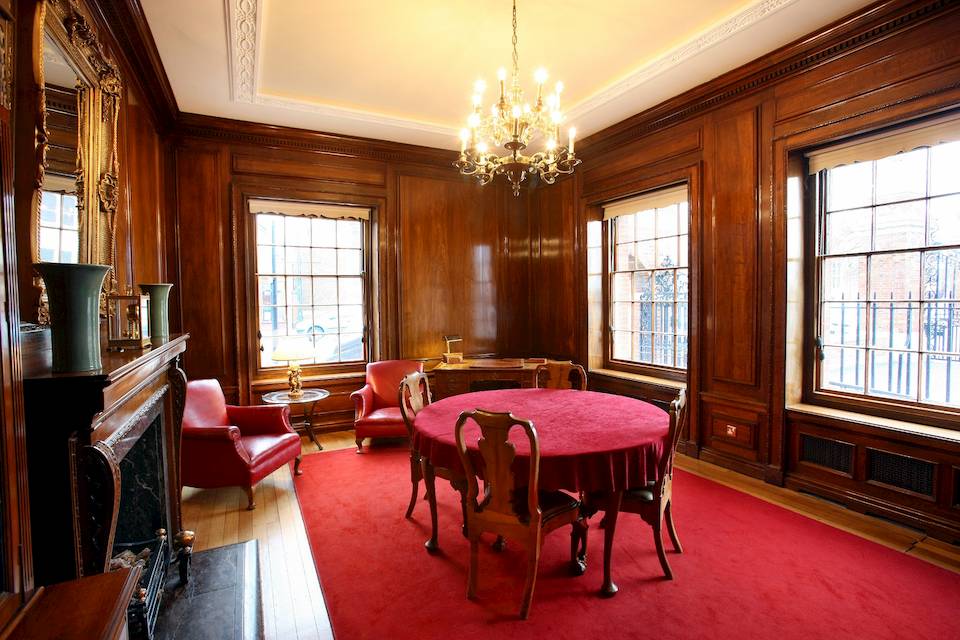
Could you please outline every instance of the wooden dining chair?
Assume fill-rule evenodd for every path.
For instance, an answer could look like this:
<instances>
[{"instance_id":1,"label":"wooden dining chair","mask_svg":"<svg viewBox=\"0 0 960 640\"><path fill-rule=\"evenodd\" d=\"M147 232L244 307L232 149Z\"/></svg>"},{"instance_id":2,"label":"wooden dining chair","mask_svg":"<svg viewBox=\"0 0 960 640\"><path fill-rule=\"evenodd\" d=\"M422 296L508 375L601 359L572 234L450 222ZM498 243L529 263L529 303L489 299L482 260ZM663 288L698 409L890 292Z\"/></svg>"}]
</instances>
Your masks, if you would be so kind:
<instances>
[{"instance_id":1,"label":"wooden dining chair","mask_svg":"<svg viewBox=\"0 0 960 640\"><path fill-rule=\"evenodd\" d=\"M531 421L516 418L511 413L496 413L478 410L461 413L455 428L456 444L467 479L466 516L467 536L470 542L467 597L474 600L477 591L479 542L482 533L489 532L516 541L527 549L527 573L520 613L522 619L528 618L535 585L543 536L568 523L576 529L580 504L577 499L561 491L539 491L540 448L537 433ZM521 426L530 444L529 474L527 478L515 478L512 467L516 452L514 445L508 441L509 433L514 426ZM484 490L481 500L477 472L464 440L464 428L467 420L472 420L480 427L481 435L477 443L483 463ZM580 534L575 530L571 534L571 546L580 538Z\"/></svg>"},{"instance_id":2,"label":"wooden dining chair","mask_svg":"<svg viewBox=\"0 0 960 640\"><path fill-rule=\"evenodd\" d=\"M624 492L618 512L636 513L652 527L656 549L662 568L667 579L673 579L673 573L667 558L662 537L662 526L664 522L676 553L684 553L676 531L672 514L672 482L674 459L678 441L686 416L686 389L681 389L669 408L669 429L662 453L658 461L656 479L648 482L646 487ZM583 514L588 517L599 510L607 511L609 496L593 493L584 497ZM578 545L582 550L586 550L586 526L574 529L581 537Z\"/></svg>"},{"instance_id":3,"label":"wooden dining chair","mask_svg":"<svg viewBox=\"0 0 960 640\"><path fill-rule=\"evenodd\" d=\"M559 389L572 389L587 390L587 376L583 367L570 361L550 361L537 367L535 373L536 384L537 388Z\"/></svg>"}]
</instances>

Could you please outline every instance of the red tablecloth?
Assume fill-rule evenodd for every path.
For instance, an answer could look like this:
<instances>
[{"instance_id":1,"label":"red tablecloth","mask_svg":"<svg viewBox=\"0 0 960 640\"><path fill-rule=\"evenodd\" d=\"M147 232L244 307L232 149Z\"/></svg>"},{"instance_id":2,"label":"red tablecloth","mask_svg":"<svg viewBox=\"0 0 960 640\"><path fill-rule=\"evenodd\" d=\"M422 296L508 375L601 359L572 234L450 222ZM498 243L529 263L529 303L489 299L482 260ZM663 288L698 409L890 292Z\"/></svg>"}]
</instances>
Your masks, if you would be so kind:
<instances>
[{"instance_id":1,"label":"red tablecloth","mask_svg":"<svg viewBox=\"0 0 960 640\"><path fill-rule=\"evenodd\" d=\"M539 436L541 453L540 486L543 490L594 491L617 491L640 487L649 479L655 479L657 461L663 448L669 425L668 414L652 404L622 396L586 391L543 389L512 389L470 393L449 397L425 407L416 417L414 425L414 447L435 466L462 471L454 440L454 428L460 413L478 408L498 412L510 411L518 418L531 420ZM528 473L529 445L522 429L518 427L511 431L510 440L518 449L513 471L521 478ZM476 445L480 430L473 421L468 421L464 432L468 447L477 457L474 465L481 465Z\"/></svg>"}]
</instances>

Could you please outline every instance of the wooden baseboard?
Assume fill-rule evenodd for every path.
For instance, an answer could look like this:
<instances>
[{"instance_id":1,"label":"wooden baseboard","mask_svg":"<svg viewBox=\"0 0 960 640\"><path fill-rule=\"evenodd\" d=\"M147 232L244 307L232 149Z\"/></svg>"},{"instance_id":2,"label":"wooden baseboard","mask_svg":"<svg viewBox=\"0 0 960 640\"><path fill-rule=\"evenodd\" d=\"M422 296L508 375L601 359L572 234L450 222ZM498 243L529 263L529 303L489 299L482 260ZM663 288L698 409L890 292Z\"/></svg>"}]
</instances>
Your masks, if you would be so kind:
<instances>
[{"instance_id":1,"label":"wooden baseboard","mask_svg":"<svg viewBox=\"0 0 960 640\"><path fill-rule=\"evenodd\" d=\"M723 452L704 447L700 449L699 456L700 459L718 466L726 468L756 479L766 480L766 470L765 466L759 463L744 460Z\"/></svg>"}]
</instances>

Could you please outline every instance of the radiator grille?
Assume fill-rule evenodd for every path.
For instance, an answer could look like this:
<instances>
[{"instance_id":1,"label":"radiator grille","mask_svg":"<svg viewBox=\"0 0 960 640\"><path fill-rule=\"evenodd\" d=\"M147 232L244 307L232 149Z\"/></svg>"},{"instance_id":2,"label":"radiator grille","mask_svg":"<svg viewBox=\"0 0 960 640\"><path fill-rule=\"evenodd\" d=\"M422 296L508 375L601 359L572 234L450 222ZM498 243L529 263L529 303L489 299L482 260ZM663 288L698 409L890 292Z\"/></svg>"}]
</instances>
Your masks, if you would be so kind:
<instances>
[{"instance_id":1,"label":"radiator grille","mask_svg":"<svg viewBox=\"0 0 960 640\"><path fill-rule=\"evenodd\" d=\"M868 479L928 496L933 496L934 488L934 477L935 465L929 462L883 451L870 449L868 453Z\"/></svg>"},{"instance_id":2,"label":"radiator grille","mask_svg":"<svg viewBox=\"0 0 960 640\"><path fill-rule=\"evenodd\" d=\"M800 460L846 473L852 473L852 465L854 445L800 433Z\"/></svg>"}]
</instances>

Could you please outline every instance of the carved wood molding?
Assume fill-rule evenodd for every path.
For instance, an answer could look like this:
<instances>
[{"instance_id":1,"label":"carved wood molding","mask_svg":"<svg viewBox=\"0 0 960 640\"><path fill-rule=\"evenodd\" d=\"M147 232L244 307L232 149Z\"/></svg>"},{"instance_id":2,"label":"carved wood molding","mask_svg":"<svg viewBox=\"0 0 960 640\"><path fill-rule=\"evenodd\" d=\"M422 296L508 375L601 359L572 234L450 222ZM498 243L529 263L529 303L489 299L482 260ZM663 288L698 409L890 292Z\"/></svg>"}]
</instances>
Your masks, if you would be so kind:
<instances>
[{"instance_id":1,"label":"carved wood molding","mask_svg":"<svg viewBox=\"0 0 960 640\"><path fill-rule=\"evenodd\" d=\"M579 145L581 155L586 158L640 138L654 131L682 122L690 117L744 97L754 92L768 88L777 81L847 54L851 51L933 18L942 12L958 9L957 0L940 0L924 3L916 3L903 7L904 2L891 1L862 13L839 25L830 25L813 35L723 75L699 88L640 113L585 138Z\"/></svg>"}]
</instances>

